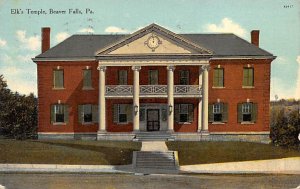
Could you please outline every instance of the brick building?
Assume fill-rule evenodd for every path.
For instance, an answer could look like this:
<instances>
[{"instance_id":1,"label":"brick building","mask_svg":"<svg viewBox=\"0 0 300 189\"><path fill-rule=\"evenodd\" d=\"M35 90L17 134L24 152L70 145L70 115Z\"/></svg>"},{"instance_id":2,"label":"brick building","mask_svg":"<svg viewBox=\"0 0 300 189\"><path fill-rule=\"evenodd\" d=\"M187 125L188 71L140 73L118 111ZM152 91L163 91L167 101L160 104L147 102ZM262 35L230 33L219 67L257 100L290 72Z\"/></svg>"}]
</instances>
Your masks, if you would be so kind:
<instances>
[{"instance_id":1,"label":"brick building","mask_svg":"<svg viewBox=\"0 0 300 189\"><path fill-rule=\"evenodd\" d=\"M102 140L127 140L147 138L155 138L175 140L268 140L269 133L270 65L276 57L259 47L259 30L251 31L251 43L232 34L176 34L156 24L152 24L134 33L126 35L74 35L50 49L50 28L42 28L42 53L32 60L37 64L38 82L38 128L39 138L86 138Z\"/></svg>"}]
</instances>

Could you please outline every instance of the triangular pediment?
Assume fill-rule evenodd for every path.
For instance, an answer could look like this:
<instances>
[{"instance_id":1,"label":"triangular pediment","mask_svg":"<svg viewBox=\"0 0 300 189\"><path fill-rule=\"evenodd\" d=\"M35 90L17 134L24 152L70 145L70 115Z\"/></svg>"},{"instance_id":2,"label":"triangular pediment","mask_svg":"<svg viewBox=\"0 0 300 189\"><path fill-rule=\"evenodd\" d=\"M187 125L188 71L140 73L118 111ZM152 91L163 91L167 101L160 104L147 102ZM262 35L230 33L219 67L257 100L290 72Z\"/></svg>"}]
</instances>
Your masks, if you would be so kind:
<instances>
[{"instance_id":1,"label":"triangular pediment","mask_svg":"<svg viewBox=\"0 0 300 189\"><path fill-rule=\"evenodd\" d=\"M97 55L135 55L135 54L139 55L160 54L199 54L208 55L212 53L208 50L184 38L183 37L172 32L155 24L152 24L130 35L119 41L104 48L99 50L96 54Z\"/></svg>"}]
</instances>

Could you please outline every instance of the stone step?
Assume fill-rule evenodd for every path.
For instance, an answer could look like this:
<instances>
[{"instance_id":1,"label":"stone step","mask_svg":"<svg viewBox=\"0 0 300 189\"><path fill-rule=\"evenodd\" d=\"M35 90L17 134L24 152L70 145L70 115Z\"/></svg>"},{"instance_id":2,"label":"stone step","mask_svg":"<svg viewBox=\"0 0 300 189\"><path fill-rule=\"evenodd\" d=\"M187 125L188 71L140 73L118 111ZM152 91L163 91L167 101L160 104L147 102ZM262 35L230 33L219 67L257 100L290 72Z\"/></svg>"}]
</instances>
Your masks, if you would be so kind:
<instances>
[{"instance_id":1,"label":"stone step","mask_svg":"<svg viewBox=\"0 0 300 189\"><path fill-rule=\"evenodd\" d=\"M140 151L138 152L134 152L136 153L134 163L135 161L135 168L150 169L157 169L172 170L176 170L176 162L174 154L174 152L169 152L171 151L165 152L154 152Z\"/></svg>"}]
</instances>

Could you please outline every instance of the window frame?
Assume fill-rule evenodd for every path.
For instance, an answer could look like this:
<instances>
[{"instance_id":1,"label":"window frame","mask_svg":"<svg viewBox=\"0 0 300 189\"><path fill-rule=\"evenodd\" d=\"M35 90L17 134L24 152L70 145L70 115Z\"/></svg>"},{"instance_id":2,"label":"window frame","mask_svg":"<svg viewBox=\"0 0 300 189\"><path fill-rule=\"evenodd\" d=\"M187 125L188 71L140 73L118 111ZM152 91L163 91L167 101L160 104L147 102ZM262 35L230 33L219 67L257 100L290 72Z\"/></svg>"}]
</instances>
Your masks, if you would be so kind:
<instances>
[{"instance_id":1,"label":"window frame","mask_svg":"<svg viewBox=\"0 0 300 189\"><path fill-rule=\"evenodd\" d=\"M53 75L52 73L53 77L53 87L51 88L55 89L59 89L57 90L61 89L65 89L64 86L64 70L62 69L53 69ZM62 86L57 86L58 82L57 84L57 78L55 77L59 77L56 75L61 72L62 73L62 77L61 75L62 81Z\"/></svg>"},{"instance_id":2,"label":"window frame","mask_svg":"<svg viewBox=\"0 0 300 189\"><path fill-rule=\"evenodd\" d=\"M92 70L90 69L83 69L83 89L93 89L92 74ZM85 72L88 72L86 71L90 72L89 77L91 78L87 78ZM86 83L90 83L90 86L85 85ZM91 81L89 82L85 81L88 79Z\"/></svg>"},{"instance_id":3,"label":"window frame","mask_svg":"<svg viewBox=\"0 0 300 189\"><path fill-rule=\"evenodd\" d=\"M50 123L53 125L67 125L69 121L69 114L68 105L66 104L51 104L50 109ZM63 121L59 121L58 123L57 119L57 111L60 111L61 111L61 112L60 116L61 114L63 118ZM59 110L58 109L58 107L61 107L61 109Z\"/></svg>"},{"instance_id":4,"label":"window frame","mask_svg":"<svg viewBox=\"0 0 300 189\"><path fill-rule=\"evenodd\" d=\"M190 81L190 71L188 70L179 70L179 85L189 85ZM186 82L181 82L184 81ZM186 72L186 76L185 74Z\"/></svg>"},{"instance_id":5,"label":"window frame","mask_svg":"<svg viewBox=\"0 0 300 189\"><path fill-rule=\"evenodd\" d=\"M118 104L118 111L117 109L118 113L118 124L127 124L128 122L128 118L126 110L126 106L129 104ZM120 115L125 115L126 117L126 121L120 121ZM119 112L121 111L121 106L125 106L123 107L124 109L124 113Z\"/></svg>"},{"instance_id":6,"label":"window frame","mask_svg":"<svg viewBox=\"0 0 300 189\"><path fill-rule=\"evenodd\" d=\"M118 85L128 85L128 71L126 70L118 70ZM125 75L121 74L123 73L127 73Z\"/></svg>"},{"instance_id":7,"label":"window frame","mask_svg":"<svg viewBox=\"0 0 300 189\"><path fill-rule=\"evenodd\" d=\"M252 67L244 67L243 70L243 77L242 86L245 88L253 88L254 86L254 68ZM252 77L250 76L250 72L252 72Z\"/></svg>"},{"instance_id":8,"label":"window frame","mask_svg":"<svg viewBox=\"0 0 300 189\"><path fill-rule=\"evenodd\" d=\"M192 124L194 121L194 104L190 103L178 103L180 104L175 104L175 111L174 115L175 117L175 121L180 124ZM186 120L182 120L183 115L184 116L186 117ZM185 108L181 107L183 106L187 106Z\"/></svg>"},{"instance_id":9,"label":"window frame","mask_svg":"<svg viewBox=\"0 0 300 189\"><path fill-rule=\"evenodd\" d=\"M213 87L216 88L224 88L224 68L220 68L216 67L218 68L214 68L213 77ZM222 74L219 73L221 72Z\"/></svg>"},{"instance_id":10,"label":"window frame","mask_svg":"<svg viewBox=\"0 0 300 189\"><path fill-rule=\"evenodd\" d=\"M159 81L159 70L155 69L150 69L148 72L148 85L158 85ZM157 76L156 80L154 80L155 81L157 82L153 82L152 73L156 73L156 78Z\"/></svg>"}]
</instances>

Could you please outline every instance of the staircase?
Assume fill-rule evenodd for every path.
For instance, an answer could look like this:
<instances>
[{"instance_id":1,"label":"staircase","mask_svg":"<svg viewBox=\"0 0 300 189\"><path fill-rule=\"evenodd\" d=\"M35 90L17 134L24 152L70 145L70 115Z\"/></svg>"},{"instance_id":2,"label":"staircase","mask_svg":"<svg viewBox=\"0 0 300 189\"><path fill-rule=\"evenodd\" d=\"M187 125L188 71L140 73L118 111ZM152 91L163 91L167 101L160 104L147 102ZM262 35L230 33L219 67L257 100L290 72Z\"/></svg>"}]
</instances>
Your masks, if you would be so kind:
<instances>
[{"instance_id":1,"label":"staircase","mask_svg":"<svg viewBox=\"0 0 300 189\"><path fill-rule=\"evenodd\" d=\"M170 134L172 133L162 132L140 132L138 133L137 133L134 139L134 141L173 141L176 139Z\"/></svg>"},{"instance_id":2,"label":"staircase","mask_svg":"<svg viewBox=\"0 0 300 189\"><path fill-rule=\"evenodd\" d=\"M177 156L177 152L169 151L165 152L145 151L135 151L133 156L133 160L134 168L137 170L147 170L151 172L152 173L173 172L177 171L178 163Z\"/></svg>"}]
</instances>

